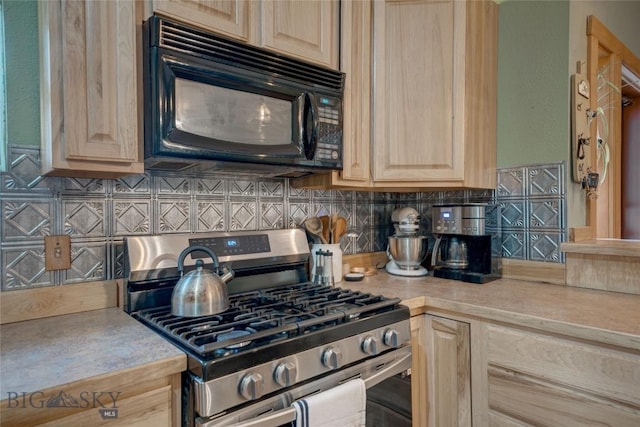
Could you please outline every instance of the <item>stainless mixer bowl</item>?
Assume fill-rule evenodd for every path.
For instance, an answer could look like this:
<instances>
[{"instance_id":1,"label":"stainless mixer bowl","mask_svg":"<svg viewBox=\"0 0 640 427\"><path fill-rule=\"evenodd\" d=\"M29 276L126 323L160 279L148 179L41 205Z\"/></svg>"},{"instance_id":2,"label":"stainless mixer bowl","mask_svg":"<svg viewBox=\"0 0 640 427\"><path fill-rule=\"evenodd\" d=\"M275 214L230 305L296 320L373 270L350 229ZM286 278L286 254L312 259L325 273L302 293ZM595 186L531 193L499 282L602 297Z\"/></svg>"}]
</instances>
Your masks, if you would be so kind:
<instances>
[{"instance_id":1,"label":"stainless mixer bowl","mask_svg":"<svg viewBox=\"0 0 640 427\"><path fill-rule=\"evenodd\" d=\"M388 252L398 267L407 270L414 270L419 268L426 257L428 249L428 240L426 236L390 236L389 241Z\"/></svg>"}]
</instances>

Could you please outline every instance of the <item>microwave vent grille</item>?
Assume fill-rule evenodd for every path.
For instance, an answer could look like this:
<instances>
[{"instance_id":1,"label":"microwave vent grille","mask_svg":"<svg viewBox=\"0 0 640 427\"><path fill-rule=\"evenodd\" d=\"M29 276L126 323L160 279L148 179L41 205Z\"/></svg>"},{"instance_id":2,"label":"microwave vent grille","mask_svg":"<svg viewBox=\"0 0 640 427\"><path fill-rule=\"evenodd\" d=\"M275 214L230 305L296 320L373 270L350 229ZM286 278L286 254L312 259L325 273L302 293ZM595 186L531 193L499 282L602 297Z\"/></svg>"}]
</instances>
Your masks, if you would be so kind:
<instances>
[{"instance_id":1,"label":"microwave vent grille","mask_svg":"<svg viewBox=\"0 0 640 427\"><path fill-rule=\"evenodd\" d=\"M271 74L273 77L308 83L310 82L317 87L326 90L330 90L341 94L344 89L344 74L336 70L301 61L223 37L210 32L156 16L152 21L159 26L159 31L152 31L152 34L157 34L159 46L232 66Z\"/></svg>"}]
</instances>

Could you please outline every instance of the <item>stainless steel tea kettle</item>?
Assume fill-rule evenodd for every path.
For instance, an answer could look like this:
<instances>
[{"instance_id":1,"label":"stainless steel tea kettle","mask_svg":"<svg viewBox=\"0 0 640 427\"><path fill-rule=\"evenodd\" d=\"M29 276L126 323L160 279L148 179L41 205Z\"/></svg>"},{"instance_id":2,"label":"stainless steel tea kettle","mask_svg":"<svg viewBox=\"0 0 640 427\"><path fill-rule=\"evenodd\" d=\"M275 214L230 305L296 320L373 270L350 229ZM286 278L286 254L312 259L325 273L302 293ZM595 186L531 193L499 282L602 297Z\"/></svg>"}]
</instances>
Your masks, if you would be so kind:
<instances>
[{"instance_id":1,"label":"stainless steel tea kettle","mask_svg":"<svg viewBox=\"0 0 640 427\"><path fill-rule=\"evenodd\" d=\"M190 246L181 252L178 259L178 270L181 276L173 291L171 301L171 311L173 315L183 317L196 317L216 314L229 309L229 301L227 284L234 276L234 272L228 268L223 269L221 276L218 271L219 267L218 258L212 250L204 246ZM204 263L200 258L195 262L196 269L184 275L184 258L193 251L203 251L213 259L213 266L216 272L203 269Z\"/></svg>"}]
</instances>

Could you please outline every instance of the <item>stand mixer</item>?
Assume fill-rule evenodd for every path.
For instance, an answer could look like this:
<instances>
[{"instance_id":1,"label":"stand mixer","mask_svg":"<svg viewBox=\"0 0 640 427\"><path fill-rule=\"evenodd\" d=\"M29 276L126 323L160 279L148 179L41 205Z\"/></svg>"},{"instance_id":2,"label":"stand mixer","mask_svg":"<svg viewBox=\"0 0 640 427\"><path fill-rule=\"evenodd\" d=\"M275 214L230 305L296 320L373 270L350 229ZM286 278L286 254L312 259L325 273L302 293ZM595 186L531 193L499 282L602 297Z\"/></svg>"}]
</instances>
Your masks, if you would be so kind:
<instances>
[{"instance_id":1,"label":"stand mixer","mask_svg":"<svg viewBox=\"0 0 640 427\"><path fill-rule=\"evenodd\" d=\"M394 275L407 276L423 276L428 274L428 270L420 265L426 257L428 246L428 240L426 236L419 235L419 226L420 214L413 208L405 207L394 210L391 217L395 230L395 234L389 237L389 242L387 250L387 254L389 261L385 267L387 272Z\"/></svg>"}]
</instances>

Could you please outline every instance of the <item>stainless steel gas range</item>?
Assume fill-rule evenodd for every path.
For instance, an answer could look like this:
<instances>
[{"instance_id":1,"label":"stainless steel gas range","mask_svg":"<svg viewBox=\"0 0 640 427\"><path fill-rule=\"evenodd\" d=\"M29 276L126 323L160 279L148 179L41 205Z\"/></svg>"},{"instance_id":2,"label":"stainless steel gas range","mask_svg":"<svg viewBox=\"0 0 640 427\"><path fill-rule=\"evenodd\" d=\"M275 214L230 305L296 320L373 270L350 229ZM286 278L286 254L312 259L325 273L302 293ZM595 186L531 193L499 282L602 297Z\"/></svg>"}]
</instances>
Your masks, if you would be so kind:
<instances>
[{"instance_id":1,"label":"stainless steel gas range","mask_svg":"<svg viewBox=\"0 0 640 427\"><path fill-rule=\"evenodd\" d=\"M188 355L188 370L183 376L182 416L184 425L213 426L277 426L287 424L295 419L295 411L290 406L296 399L325 391L354 378L362 378L368 388L411 368L409 310L396 299L364 293L354 289L316 285L309 282L306 265L310 254L305 234L300 229L132 237L125 239L125 254L128 277L125 294L125 311L183 350ZM192 318L171 316L171 293L178 279L177 259L181 251L191 245L205 245L215 252L220 263L231 267L237 276L228 284L231 308L217 315ZM186 257L185 270L193 268L196 259Z\"/></svg>"}]
</instances>

